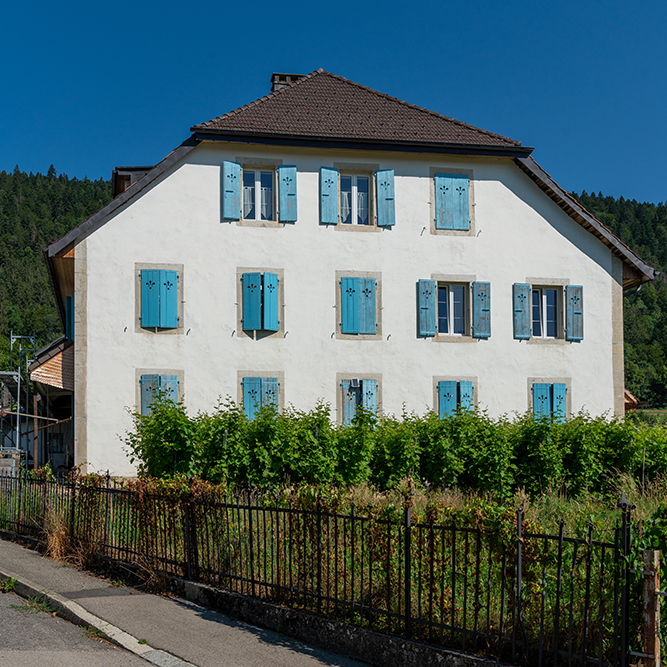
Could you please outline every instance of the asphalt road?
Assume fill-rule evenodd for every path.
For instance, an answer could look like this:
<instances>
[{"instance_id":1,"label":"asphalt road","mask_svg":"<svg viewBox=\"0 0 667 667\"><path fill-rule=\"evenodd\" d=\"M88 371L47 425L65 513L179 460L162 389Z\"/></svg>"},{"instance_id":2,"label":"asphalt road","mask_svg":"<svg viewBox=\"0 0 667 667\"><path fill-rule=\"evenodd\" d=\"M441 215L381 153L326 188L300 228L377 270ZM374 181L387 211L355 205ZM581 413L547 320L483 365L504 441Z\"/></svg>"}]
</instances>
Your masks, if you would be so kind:
<instances>
[{"instance_id":1,"label":"asphalt road","mask_svg":"<svg viewBox=\"0 0 667 667\"><path fill-rule=\"evenodd\" d=\"M11 667L144 667L150 664L130 652L96 639L87 637L83 629L44 611L37 611L34 607L26 606L26 600L13 593L0 594L0 665Z\"/></svg>"}]
</instances>

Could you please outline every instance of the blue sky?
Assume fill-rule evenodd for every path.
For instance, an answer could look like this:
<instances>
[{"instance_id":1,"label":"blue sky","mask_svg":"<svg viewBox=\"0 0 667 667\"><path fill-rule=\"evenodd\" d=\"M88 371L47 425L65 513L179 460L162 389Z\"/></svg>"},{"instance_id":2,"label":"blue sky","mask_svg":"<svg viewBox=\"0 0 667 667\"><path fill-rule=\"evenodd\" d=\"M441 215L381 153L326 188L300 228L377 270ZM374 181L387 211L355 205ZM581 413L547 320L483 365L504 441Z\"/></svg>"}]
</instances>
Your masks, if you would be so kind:
<instances>
[{"instance_id":1,"label":"blue sky","mask_svg":"<svg viewBox=\"0 0 667 667\"><path fill-rule=\"evenodd\" d=\"M667 200L665 157L667 153L667 2L652 0L641 2L598 1L414 2L374 1L300 2L173 0L104 3L36 0L30 3L5 3L2 13L0 127L0 170L46 171L50 164L72 177L109 178L113 166L154 164L189 136L189 128L268 93L272 71L307 73L320 67L391 95L535 146L534 158L567 190L596 192L656 203Z\"/></svg>"}]
</instances>

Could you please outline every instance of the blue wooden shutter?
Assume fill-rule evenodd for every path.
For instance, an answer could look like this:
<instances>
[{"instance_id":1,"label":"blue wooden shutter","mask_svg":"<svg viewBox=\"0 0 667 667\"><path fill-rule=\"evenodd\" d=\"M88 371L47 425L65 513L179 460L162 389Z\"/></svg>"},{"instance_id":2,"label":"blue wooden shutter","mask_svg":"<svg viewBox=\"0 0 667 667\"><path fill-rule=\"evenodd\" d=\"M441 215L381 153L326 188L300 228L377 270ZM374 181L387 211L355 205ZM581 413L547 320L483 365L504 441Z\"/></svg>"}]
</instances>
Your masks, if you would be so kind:
<instances>
[{"instance_id":1,"label":"blue wooden shutter","mask_svg":"<svg viewBox=\"0 0 667 667\"><path fill-rule=\"evenodd\" d=\"M269 331L279 331L279 282L277 274L271 273L264 273L263 278L263 329Z\"/></svg>"},{"instance_id":2,"label":"blue wooden shutter","mask_svg":"<svg viewBox=\"0 0 667 667\"><path fill-rule=\"evenodd\" d=\"M178 376L174 375L160 375L160 387L166 398L170 400L174 403L178 403L179 397L178 389L179 385Z\"/></svg>"},{"instance_id":3,"label":"blue wooden shutter","mask_svg":"<svg viewBox=\"0 0 667 667\"><path fill-rule=\"evenodd\" d=\"M355 334L359 333L359 293L360 289L359 282L359 278L349 277L345 277L341 279L341 332L344 334Z\"/></svg>"},{"instance_id":4,"label":"blue wooden shutter","mask_svg":"<svg viewBox=\"0 0 667 667\"><path fill-rule=\"evenodd\" d=\"M530 284L524 283L515 283L513 286L513 311L514 333L514 338L525 340L531 338L531 288Z\"/></svg>"},{"instance_id":5,"label":"blue wooden shutter","mask_svg":"<svg viewBox=\"0 0 667 667\"><path fill-rule=\"evenodd\" d=\"M386 227L393 226L395 222L394 176L394 170L380 170L376 172L377 225Z\"/></svg>"},{"instance_id":6,"label":"blue wooden shutter","mask_svg":"<svg viewBox=\"0 0 667 667\"><path fill-rule=\"evenodd\" d=\"M358 333L363 334L377 334L376 306L376 278L359 278L359 326Z\"/></svg>"},{"instance_id":7,"label":"blue wooden shutter","mask_svg":"<svg viewBox=\"0 0 667 667\"><path fill-rule=\"evenodd\" d=\"M160 311L159 307L160 297L160 270L142 270L140 278L141 282L141 327L160 327Z\"/></svg>"},{"instance_id":8,"label":"blue wooden shutter","mask_svg":"<svg viewBox=\"0 0 667 667\"><path fill-rule=\"evenodd\" d=\"M278 378L272 377L268 377L264 378L261 378L261 407L272 405L277 411L279 407L279 382Z\"/></svg>"},{"instance_id":9,"label":"blue wooden shutter","mask_svg":"<svg viewBox=\"0 0 667 667\"><path fill-rule=\"evenodd\" d=\"M261 406L262 397L261 390L262 378L256 377L244 377L242 382L243 390L243 407L245 416L249 419L253 419L255 415Z\"/></svg>"},{"instance_id":10,"label":"blue wooden shutter","mask_svg":"<svg viewBox=\"0 0 667 667\"><path fill-rule=\"evenodd\" d=\"M141 415L148 415L150 412L150 407L156 391L160 385L160 376L152 374L141 375L140 381L141 399Z\"/></svg>"},{"instance_id":11,"label":"blue wooden shutter","mask_svg":"<svg viewBox=\"0 0 667 667\"><path fill-rule=\"evenodd\" d=\"M442 418L455 412L457 407L457 381L438 381L438 397L439 417Z\"/></svg>"},{"instance_id":12,"label":"blue wooden shutter","mask_svg":"<svg viewBox=\"0 0 667 667\"><path fill-rule=\"evenodd\" d=\"M566 400L567 388L565 384L561 383L554 383L552 387L553 403L552 408L554 421L565 422L566 418Z\"/></svg>"},{"instance_id":13,"label":"blue wooden shutter","mask_svg":"<svg viewBox=\"0 0 667 667\"><path fill-rule=\"evenodd\" d=\"M569 285L565 287L566 315L566 339L569 341L579 341L583 340L583 287L576 285Z\"/></svg>"},{"instance_id":14,"label":"blue wooden shutter","mask_svg":"<svg viewBox=\"0 0 667 667\"><path fill-rule=\"evenodd\" d=\"M297 222L297 186L296 184L297 170L296 166L288 166L282 165L277 168L278 180L279 208L279 222Z\"/></svg>"},{"instance_id":15,"label":"blue wooden shutter","mask_svg":"<svg viewBox=\"0 0 667 667\"><path fill-rule=\"evenodd\" d=\"M224 161L222 167L222 220L241 220L241 164L234 162Z\"/></svg>"},{"instance_id":16,"label":"blue wooden shutter","mask_svg":"<svg viewBox=\"0 0 667 667\"><path fill-rule=\"evenodd\" d=\"M377 416L377 381L373 379L363 379L361 383L362 399L362 407Z\"/></svg>"},{"instance_id":17,"label":"blue wooden shutter","mask_svg":"<svg viewBox=\"0 0 667 667\"><path fill-rule=\"evenodd\" d=\"M436 229L462 230L469 230L470 226L469 205L469 179L468 175L446 174L436 174L434 179L435 189L435 223Z\"/></svg>"},{"instance_id":18,"label":"blue wooden shutter","mask_svg":"<svg viewBox=\"0 0 667 667\"><path fill-rule=\"evenodd\" d=\"M434 280L418 280L418 336L436 336L436 284Z\"/></svg>"},{"instance_id":19,"label":"blue wooden shutter","mask_svg":"<svg viewBox=\"0 0 667 667\"><path fill-rule=\"evenodd\" d=\"M548 417L551 415L552 403L551 396L552 392L552 388L551 384L543 383L535 383L532 385L533 401L533 413L535 417Z\"/></svg>"},{"instance_id":20,"label":"blue wooden shutter","mask_svg":"<svg viewBox=\"0 0 667 667\"><path fill-rule=\"evenodd\" d=\"M469 410L473 408L473 383L470 381L459 381L459 405L461 409L469 409Z\"/></svg>"},{"instance_id":21,"label":"blue wooden shutter","mask_svg":"<svg viewBox=\"0 0 667 667\"><path fill-rule=\"evenodd\" d=\"M242 294L243 302L242 311L243 315L242 326L243 330L260 330L262 327L262 321L261 300L262 302L261 288L262 278L261 273L244 273L242 276Z\"/></svg>"},{"instance_id":22,"label":"blue wooden shutter","mask_svg":"<svg viewBox=\"0 0 667 667\"><path fill-rule=\"evenodd\" d=\"M349 379L343 379L341 382L341 395L342 417L342 425L349 425L356 414L359 401L359 388L352 387L352 381Z\"/></svg>"},{"instance_id":23,"label":"blue wooden shutter","mask_svg":"<svg viewBox=\"0 0 667 667\"><path fill-rule=\"evenodd\" d=\"M160 270L160 289L159 312L160 328L178 328L178 275L177 271L169 270Z\"/></svg>"},{"instance_id":24,"label":"blue wooden shutter","mask_svg":"<svg viewBox=\"0 0 667 667\"><path fill-rule=\"evenodd\" d=\"M320 224L338 224L339 173L337 169L322 167L320 171Z\"/></svg>"},{"instance_id":25,"label":"blue wooden shutter","mask_svg":"<svg viewBox=\"0 0 667 667\"><path fill-rule=\"evenodd\" d=\"M65 332L66 338L70 340L74 340L74 294L66 297L65 322Z\"/></svg>"},{"instance_id":26,"label":"blue wooden shutter","mask_svg":"<svg viewBox=\"0 0 667 667\"><path fill-rule=\"evenodd\" d=\"M473 327L472 335L476 338L490 338L490 282L473 282L472 286L473 298Z\"/></svg>"}]
</instances>

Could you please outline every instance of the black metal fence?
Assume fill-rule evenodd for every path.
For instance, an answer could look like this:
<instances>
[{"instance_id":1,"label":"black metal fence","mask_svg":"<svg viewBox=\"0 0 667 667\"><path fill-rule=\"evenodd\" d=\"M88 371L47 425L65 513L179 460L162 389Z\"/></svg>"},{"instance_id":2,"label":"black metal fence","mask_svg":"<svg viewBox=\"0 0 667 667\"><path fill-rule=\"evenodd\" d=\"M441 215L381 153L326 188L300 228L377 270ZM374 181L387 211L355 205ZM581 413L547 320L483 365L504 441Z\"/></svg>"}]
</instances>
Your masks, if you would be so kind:
<instances>
[{"instance_id":1,"label":"black metal fence","mask_svg":"<svg viewBox=\"0 0 667 667\"><path fill-rule=\"evenodd\" d=\"M585 538L567 535L562 521L553 535L528 532L522 507L492 529L454 519L445 524L414 519L410 506L395 511L351 507L344 511L313 497L293 500L250 492L228 497L191 488L160 492L142 487L122 488L102 478L51 481L20 478L0 478L0 528L45 540L51 531L65 531L71 543L83 545L97 555L271 601L355 625L519 664L541 665L628 665L631 633L631 607L638 604L637 593L630 585L631 507L626 503L620 508L618 525L607 535L590 524Z\"/></svg>"}]
</instances>

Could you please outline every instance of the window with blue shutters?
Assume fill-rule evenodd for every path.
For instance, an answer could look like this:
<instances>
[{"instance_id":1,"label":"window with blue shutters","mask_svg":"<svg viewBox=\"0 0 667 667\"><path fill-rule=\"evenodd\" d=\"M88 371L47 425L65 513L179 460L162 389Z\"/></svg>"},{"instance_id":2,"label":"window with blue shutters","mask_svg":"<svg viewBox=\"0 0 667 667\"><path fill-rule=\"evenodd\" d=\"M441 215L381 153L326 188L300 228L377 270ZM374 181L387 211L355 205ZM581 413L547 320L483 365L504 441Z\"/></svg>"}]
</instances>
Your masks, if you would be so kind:
<instances>
[{"instance_id":1,"label":"window with blue shutters","mask_svg":"<svg viewBox=\"0 0 667 667\"><path fill-rule=\"evenodd\" d=\"M179 305L182 300L180 296L180 278L178 270L164 269L143 269L139 271L140 289L140 326L145 329L159 330L164 329L179 329Z\"/></svg>"},{"instance_id":2,"label":"window with blue shutters","mask_svg":"<svg viewBox=\"0 0 667 667\"><path fill-rule=\"evenodd\" d=\"M513 288L513 314L514 338L537 341L551 339L564 339L570 341L583 341L583 287L576 285L547 285L543 286L526 283L514 283Z\"/></svg>"},{"instance_id":3,"label":"window with blue shutters","mask_svg":"<svg viewBox=\"0 0 667 667\"><path fill-rule=\"evenodd\" d=\"M553 418L555 421L564 422L567 416L567 385L562 383L534 382L531 387L533 415L537 418Z\"/></svg>"},{"instance_id":4,"label":"window with blue shutters","mask_svg":"<svg viewBox=\"0 0 667 667\"><path fill-rule=\"evenodd\" d=\"M140 380L141 415L150 415L151 407L157 397L161 397L174 403L178 403L179 399L179 380L177 375L163 374L142 374Z\"/></svg>"},{"instance_id":5,"label":"window with blue shutters","mask_svg":"<svg viewBox=\"0 0 667 667\"><path fill-rule=\"evenodd\" d=\"M339 280L339 295L340 299L339 318L340 333L346 335L369 335L374 336L379 335L378 306L378 279L373 277L342 276Z\"/></svg>"},{"instance_id":6,"label":"window with blue shutters","mask_svg":"<svg viewBox=\"0 0 667 667\"><path fill-rule=\"evenodd\" d=\"M258 331L275 332L279 331L281 326L280 316L281 292L279 274L272 272L258 272L250 271L241 273L240 279L241 285L241 328L247 332L254 332Z\"/></svg>"},{"instance_id":7,"label":"window with blue shutters","mask_svg":"<svg viewBox=\"0 0 667 667\"><path fill-rule=\"evenodd\" d=\"M442 418L453 414L458 410L468 410L473 409L474 403L474 386L472 380L442 380L437 382L437 406L439 417Z\"/></svg>"},{"instance_id":8,"label":"window with blue shutters","mask_svg":"<svg viewBox=\"0 0 667 667\"><path fill-rule=\"evenodd\" d=\"M253 419L262 407L274 406L277 411L280 406L280 383L278 377L253 377L249 376L242 379L243 408L245 416L249 419Z\"/></svg>"},{"instance_id":9,"label":"window with blue shutters","mask_svg":"<svg viewBox=\"0 0 667 667\"><path fill-rule=\"evenodd\" d=\"M377 379L371 378L345 378L340 380L340 403L341 409L340 420L343 425L349 425L357 414L360 407L372 414L377 415L378 411L378 398L379 384Z\"/></svg>"},{"instance_id":10,"label":"window with blue shutters","mask_svg":"<svg viewBox=\"0 0 667 667\"><path fill-rule=\"evenodd\" d=\"M436 173L433 180L434 192L434 226L436 231L469 231L471 226L470 211L469 176L465 174Z\"/></svg>"}]
</instances>

